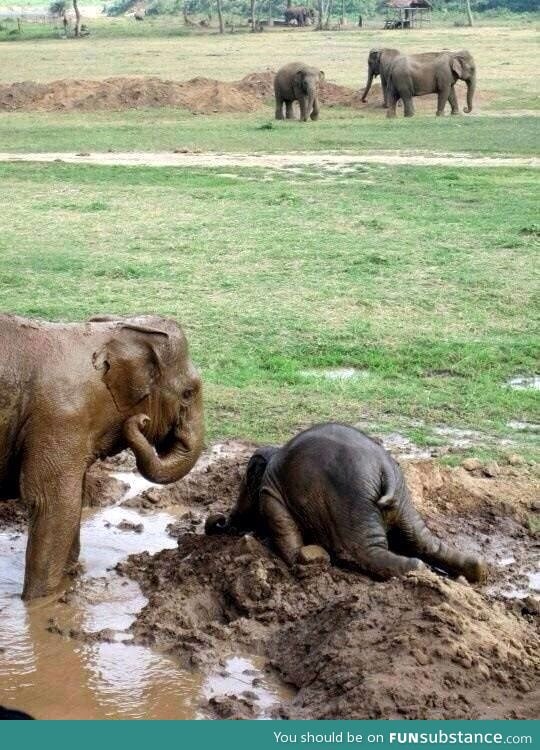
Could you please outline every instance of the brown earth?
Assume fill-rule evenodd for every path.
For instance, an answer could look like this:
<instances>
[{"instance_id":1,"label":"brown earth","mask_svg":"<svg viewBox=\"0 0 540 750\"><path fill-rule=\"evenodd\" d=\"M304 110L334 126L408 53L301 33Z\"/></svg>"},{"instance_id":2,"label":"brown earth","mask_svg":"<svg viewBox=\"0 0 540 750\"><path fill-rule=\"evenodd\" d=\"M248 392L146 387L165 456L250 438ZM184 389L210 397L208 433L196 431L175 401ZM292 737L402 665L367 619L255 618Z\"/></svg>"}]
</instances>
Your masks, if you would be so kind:
<instances>
[{"instance_id":1,"label":"brown earth","mask_svg":"<svg viewBox=\"0 0 540 750\"><path fill-rule=\"evenodd\" d=\"M149 644L175 655L185 667L214 665L226 655L240 650L265 657L267 667L296 689L295 696L281 705L275 714L287 718L533 718L540 700L540 641L537 628L539 602L531 593L528 575L538 563L538 545L530 528L537 506L537 483L532 467L500 466L497 476L487 477L482 471L442 468L431 460L402 463L415 500L433 530L463 548L481 550L491 564L491 580L483 587L442 578L430 571L382 583L331 566L298 566L292 571L256 538L205 537L198 533L206 513L229 508L234 501L242 470L252 447L230 442L179 485L149 491L160 506L189 503L192 509L170 531L178 537L178 549L134 556L117 568L138 581L149 600L132 627L136 643ZM246 706L232 699L219 706L205 705L207 714L239 718L246 717ZM505 599L504 588L512 586L516 599Z\"/></svg>"},{"instance_id":2,"label":"brown earth","mask_svg":"<svg viewBox=\"0 0 540 750\"><path fill-rule=\"evenodd\" d=\"M199 77L184 82L167 80L156 77L113 77L101 80L65 79L44 83L26 81L0 85L0 111L24 110L29 111L69 111L122 110L136 108L165 107L183 107L195 114L250 112L258 110L273 98L273 69L247 74L241 81L229 82ZM324 107L342 106L368 110L380 109L381 96L380 85L373 86L367 104L361 103L359 91L324 80L321 84L320 100ZM417 98L416 102L418 109L433 109L435 97ZM478 104L492 97L480 93L477 97Z\"/></svg>"}]
</instances>

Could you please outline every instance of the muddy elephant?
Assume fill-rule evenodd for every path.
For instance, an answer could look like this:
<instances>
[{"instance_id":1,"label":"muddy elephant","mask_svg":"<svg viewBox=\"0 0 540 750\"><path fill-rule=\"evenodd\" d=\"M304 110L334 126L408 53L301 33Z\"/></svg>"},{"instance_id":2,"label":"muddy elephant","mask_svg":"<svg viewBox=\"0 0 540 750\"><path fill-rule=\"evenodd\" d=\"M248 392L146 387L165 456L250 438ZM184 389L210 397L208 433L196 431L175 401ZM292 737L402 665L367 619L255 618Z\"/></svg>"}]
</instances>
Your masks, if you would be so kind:
<instances>
[{"instance_id":1,"label":"muddy elephant","mask_svg":"<svg viewBox=\"0 0 540 750\"><path fill-rule=\"evenodd\" d=\"M438 98L436 115L443 116L446 102L450 103L452 115L460 114L454 86L459 79L467 83L467 105L464 111L468 113L472 111L476 84L476 66L473 58L467 49L455 52L444 52L432 60L417 60L409 56L401 55L392 62L387 82L388 117L396 117L396 105L399 99L403 100L404 116L409 117L414 115L413 97L436 93Z\"/></svg>"},{"instance_id":2,"label":"muddy elephant","mask_svg":"<svg viewBox=\"0 0 540 750\"><path fill-rule=\"evenodd\" d=\"M301 27L309 25L313 22L314 16L314 11L306 6L292 6L285 9L284 14L285 22L288 24L295 22L297 26Z\"/></svg>"},{"instance_id":3,"label":"muddy elephant","mask_svg":"<svg viewBox=\"0 0 540 750\"><path fill-rule=\"evenodd\" d=\"M284 118L283 108L285 104L285 115L287 119L294 119L293 107L294 101L298 101L300 109L300 120L305 122L310 118L317 121L319 114L319 103L318 98L320 81L325 78L323 71L300 62L294 62L286 65L279 69L274 80L274 88L276 104L275 118L279 120Z\"/></svg>"},{"instance_id":4,"label":"muddy elephant","mask_svg":"<svg viewBox=\"0 0 540 750\"><path fill-rule=\"evenodd\" d=\"M477 557L460 553L445 544L431 533L415 508L399 466L381 445L351 426L331 423L313 427L299 434L282 447L259 448L250 459L236 505L227 519L223 514L210 516L206 522L206 533L241 533L253 530L260 535L269 538L282 558L289 564L329 556L337 563L366 572L379 579L388 579L423 567L422 561L453 576L462 574L471 582L483 580L486 572L485 564Z\"/></svg>"},{"instance_id":5,"label":"muddy elephant","mask_svg":"<svg viewBox=\"0 0 540 750\"><path fill-rule=\"evenodd\" d=\"M126 318L100 316L80 325L38 322L4 314L0 318L0 498L19 497L28 505L30 516L23 598L30 599L57 591L66 569L78 560L82 499L86 471L96 459L113 455L128 447L134 451L139 472L151 482L166 483L177 481L191 470L203 448L203 413L201 380L189 357L186 336L174 320L153 316Z\"/></svg>"},{"instance_id":6,"label":"muddy elephant","mask_svg":"<svg viewBox=\"0 0 540 750\"><path fill-rule=\"evenodd\" d=\"M387 83L392 63L402 54L398 49L390 48L375 48L370 50L368 57L368 78L361 99L362 102L367 102L367 96L369 92L374 78L380 75L383 98L383 107L387 108L388 104L387 95ZM434 60L442 53L440 52L428 52L409 55L409 57L415 60L427 62Z\"/></svg>"}]
</instances>

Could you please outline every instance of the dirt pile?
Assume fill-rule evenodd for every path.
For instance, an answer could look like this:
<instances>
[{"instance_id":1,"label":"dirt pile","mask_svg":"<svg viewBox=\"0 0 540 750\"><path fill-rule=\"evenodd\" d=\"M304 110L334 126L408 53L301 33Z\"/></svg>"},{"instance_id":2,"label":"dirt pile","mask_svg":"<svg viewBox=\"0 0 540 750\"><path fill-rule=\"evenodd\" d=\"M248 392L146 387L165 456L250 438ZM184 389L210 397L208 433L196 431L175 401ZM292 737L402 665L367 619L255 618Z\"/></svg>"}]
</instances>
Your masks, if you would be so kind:
<instances>
[{"instance_id":1,"label":"dirt pile","mask_svg":"<svg viewBox=\"0 0 540 750\"><path fill-rule=\"evenodd\" d=\"M162 503L190 503L192 511L177 523L178 549L134 556L119 566L119 572L137 579L149 600L132 627L136 643L150 644L173 654L186 666L208 666L241 649L265 658L268 669L275 670L298 691L292 700L284 702L277 714L287 718L484 718L534 717L540 677L539 639L535 621L540 607L531 594L530 572L538 562L538 549L529 527L535 511L536 481L527 468L502 467L496 478L439 466L431 461L406 462L403 467L415 499L433 530L462 548L482 551L492 565L491 581L483 588L441 578L429 572L383 583L326 565L298 566L292 571L261 542L251 536L236 538L200 536L201 521L208 512L231 507L250 448L243 444L222 445L220 458L207 456L202 469L191 474L189 490L183 484L150 493L164 493ZM220 707L205 706L211 715L245 716L245 707L232 700ZM515 599L504 599L504 586L513 586Z\"/></svg>"}]
</instances>

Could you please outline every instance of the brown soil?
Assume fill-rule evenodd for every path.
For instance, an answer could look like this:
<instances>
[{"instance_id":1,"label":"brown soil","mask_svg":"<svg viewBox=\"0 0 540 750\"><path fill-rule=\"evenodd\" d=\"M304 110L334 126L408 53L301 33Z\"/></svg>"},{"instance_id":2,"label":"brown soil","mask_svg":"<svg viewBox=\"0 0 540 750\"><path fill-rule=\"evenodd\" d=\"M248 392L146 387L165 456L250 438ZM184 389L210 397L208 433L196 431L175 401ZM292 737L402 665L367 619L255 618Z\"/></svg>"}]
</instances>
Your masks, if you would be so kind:
<instances>
[{"instance_id":1,"label":"brown soil","mask_svg":"<svg viewBox=\"0 0 540 750\"><path fill-rule=\"evenodd\" d=\"M530 595L527 573L538 561L538 549L529 525L535 510L537 484L530 468L501 467L497 476L440 467L430 460L403 463L414 498L433 530L464 548L481 550L491 563L492 575L487 587L472 587L461 580L451 581L429 572L383 583L329 566L299 566L291 571L261 541L252 538L203 537L199 532L206 513L227 508L233 503L250 446L236 443L221 447L221 456L207 462L177 486L151 491L158 504L189 503L192 509L171 531L178 536L178 549L133 556L118 569L139 581L149 601L132 627L136 641L173 653L186 666L215 665L223 655L243 650L264 657L269 670L275 670L296 689L295 697L283 703L277 713L285 718L533 718L539 702L540 644L535 621L539 611L538 600ZM249 712L243 702L232 700L205 707L209 715L243 719ZM505 586L523 587L522 596L511 600L502 596ZM509 565L500 566L510 554L515 560Z\"/></svg>"},{"instance_id":2,"label":"brown soil","mask_svg":"<svg viewBox=\"0 0 540 750\"><path fill-rule=\"evenodd\" d=\"M122 110L136 108L163 107L183 107L195 114L250 112L258 110L273 98L273 81L275 72L271 70L249 73L241 81L227 82L201 77L182 82L162 79L157 77L113 77L101 80L65 79L44 83L26 81L0 85L0 110L55 111L69 111ZM371 110L380 108L381 97L380 86L374 85L367 104L361 103L359 91L324 80L321 84L320 100L324 107L340 106ZM416 100L418 110L433 109L435 97L423 97ZM480 93L477 98L479 104L489 99L489 95Z\"/></svg>"}]
</instances>

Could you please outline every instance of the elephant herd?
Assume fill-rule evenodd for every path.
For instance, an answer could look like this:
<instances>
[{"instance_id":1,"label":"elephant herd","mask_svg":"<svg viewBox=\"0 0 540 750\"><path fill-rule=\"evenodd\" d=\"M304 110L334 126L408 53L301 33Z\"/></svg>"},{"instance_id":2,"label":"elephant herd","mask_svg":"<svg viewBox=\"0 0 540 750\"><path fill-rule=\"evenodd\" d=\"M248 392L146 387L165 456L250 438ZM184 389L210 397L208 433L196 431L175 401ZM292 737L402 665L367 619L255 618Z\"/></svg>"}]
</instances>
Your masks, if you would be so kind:
<instances>
[{"instance_id":1,"label":"elephant herd","mask_svg":"<svg viewBox=\"0 0 540 750\"><path fill-rule=\"evenodd\" d=\"M476 84L476 67L473 57L467 50L430 52L414 54L404 54L394 48L371 49L368 56L368 79L360 100L365 103L374 78L380 75L383 98L383 107L387 109L387 117L396 117L396 105L401 99L405 117L414 116L413 97L437 93L437 116L443 116L446 104L450 104L452 116L460 113L455 88L457 80L463 80L467 86L467 105L464 111L469 114L472 110ZM284 66L276 74L274 84L276 107L276 119L294 119L293 105L296 100L300 106L300 121L317 120L319 116L319 84L324 78L324 72L298 61Z\"/></svg>"},{"instance_id":2,"label":"elephant herd","mask_svg":"<svg viewBox=\"0 0 540 750\"><path fill-rule=\"evenodd\" d=\"M201 379L190 358L185 335L176 321L153 315L131 317L97 316L80 325L42 322L0 314L0 499L19 497L29 508L29 528L23 596L27 600L55 593L61 587L64 575L77 562L80 548L79 537L86 471L96 461L131 447L141 474L151 482L166 484L180 480L193 468L204 447L204 421ZM207 518L206 533L244 533L250 529L269 539L280 556L291 566L329 558L382 579L419 569L426 563L450 575L464 575L470 582L484 579L486 570L481 559L455 551L433 536L414 507L399 466L379 443L352 427L330 423L305 430L281 448L274 446L258 449L249 462L236 506L227 520L224 516Z\"/></svg>"}]
</instances>

